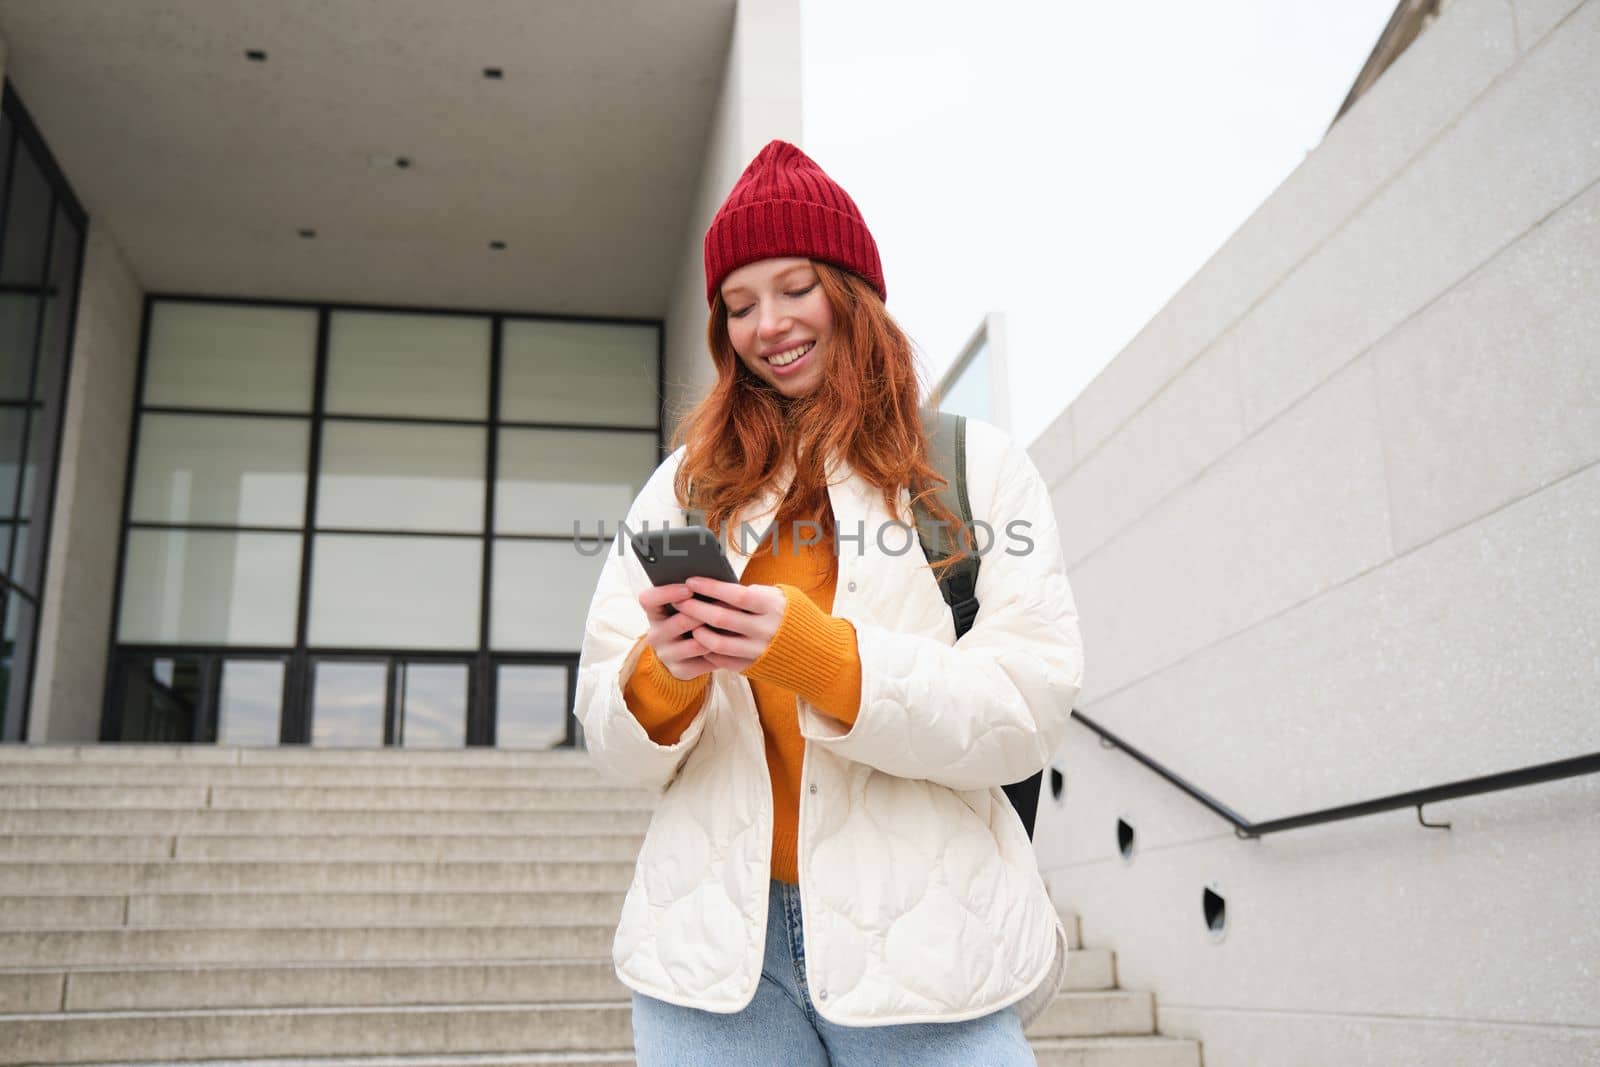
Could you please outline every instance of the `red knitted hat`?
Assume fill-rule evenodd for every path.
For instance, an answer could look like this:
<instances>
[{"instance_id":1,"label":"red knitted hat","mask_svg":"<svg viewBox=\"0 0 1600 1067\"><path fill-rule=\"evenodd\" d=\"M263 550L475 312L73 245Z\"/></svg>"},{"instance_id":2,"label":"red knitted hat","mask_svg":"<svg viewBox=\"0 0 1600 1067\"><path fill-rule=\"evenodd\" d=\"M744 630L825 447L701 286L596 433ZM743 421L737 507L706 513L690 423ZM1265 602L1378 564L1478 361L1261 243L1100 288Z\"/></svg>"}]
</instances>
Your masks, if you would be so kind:
<instances>
[{"instance_id":1,"label":"red knitted hat","mask_svg":"<svg viewBox=\"0 0 1600 1067\"><path fill-rule=\"evenodd\" d=\"M859 274L886 300L886 290L877 246L860 212L848 194L799 148L782 140L771 140L748 166L713 219L703 242L708 305L714 303L714 296L727 275L746 264L769 258L795 256L822 260Z\"/></svg>"}]
</instances>

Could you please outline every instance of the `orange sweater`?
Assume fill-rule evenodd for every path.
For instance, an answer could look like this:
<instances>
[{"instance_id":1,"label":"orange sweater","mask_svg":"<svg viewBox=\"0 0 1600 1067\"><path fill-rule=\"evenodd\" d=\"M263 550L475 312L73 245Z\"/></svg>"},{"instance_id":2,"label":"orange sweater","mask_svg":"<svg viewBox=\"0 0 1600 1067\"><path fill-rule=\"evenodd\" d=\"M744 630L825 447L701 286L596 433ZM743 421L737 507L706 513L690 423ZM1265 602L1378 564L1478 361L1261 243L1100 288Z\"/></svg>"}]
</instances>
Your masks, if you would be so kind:
<instances>
[{"instance_id":1,"label":"orange sweater","mask_svg":"<svg viewBox=\"0 0 1600 1067\"><path fill-rule=\"evenodd\" d=\"M753 553L741 577L741 584L775 585L785 594L785 615L768 649L742 673L750 680L763 732L773 795L772 878L798 884L797 833L804 741L798 730L796 694L845 725L854 724L860 701L860 665L855 632L850 622L831 616L838 566L830 543L796 547L790 529L781 529L775 553L769 544ZM655 743L666 745L676 742L700 710L710 679L709 673L685 682L672 676L647 644L623 690L628 706Z\"/></svg>"}]
</instances>

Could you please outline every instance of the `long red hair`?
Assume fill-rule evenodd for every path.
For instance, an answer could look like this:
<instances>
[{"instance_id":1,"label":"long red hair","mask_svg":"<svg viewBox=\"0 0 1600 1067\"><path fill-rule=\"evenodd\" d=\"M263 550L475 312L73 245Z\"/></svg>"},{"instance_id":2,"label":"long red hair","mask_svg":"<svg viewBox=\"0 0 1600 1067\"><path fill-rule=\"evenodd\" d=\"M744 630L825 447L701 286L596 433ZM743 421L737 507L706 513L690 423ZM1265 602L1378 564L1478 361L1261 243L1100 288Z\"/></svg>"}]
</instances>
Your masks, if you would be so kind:
<instances>
[{"instance_id":1,"label":"long red hair","mask_svg":"<svg viewBox=\"0 0 1600 1067\"><path fill-rule=\"evenodd\" d=\"M836 454L882 493L887 513L895 516L898 491L904 487L953 533L955 560L970 552L973 544L957 518L933 495L947 483L928 462L929 448L920 413L921 384L912 345L870 285L855 274L820 261L812 261L834 318L825 377L810 395L789 399L748 370L733 347L727 329L727 309L719 292L714 295L708 327L708 344L718 377L709 394L687 413L674 434L672 447L688 446L674 480L678 499L704 513L706 524L726 541L730 522L792 461L795 465L795 479L775 518L780 525L808 519L822 530L825 544L834 536L834 523L826 489L825 458Z\"/></svg>"}]
</instances>

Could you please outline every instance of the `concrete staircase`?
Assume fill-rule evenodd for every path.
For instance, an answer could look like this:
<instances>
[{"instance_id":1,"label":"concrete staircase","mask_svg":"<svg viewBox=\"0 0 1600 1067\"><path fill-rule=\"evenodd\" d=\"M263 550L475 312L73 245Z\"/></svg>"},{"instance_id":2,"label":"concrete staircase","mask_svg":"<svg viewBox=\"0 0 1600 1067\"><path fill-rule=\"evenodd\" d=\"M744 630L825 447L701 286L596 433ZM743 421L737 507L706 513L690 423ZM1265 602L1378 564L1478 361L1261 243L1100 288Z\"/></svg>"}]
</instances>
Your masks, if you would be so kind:
<instances>
[{"instance_id":1,"label":"concrete staircase","mask_svg":"<svg viewBox=\"0 0 1600 1067\"><path fill-rule=\"evenodd\" d=\"M0 746L0 1063L132 1065L197 1061L232 1067L444 1067L448 1065L632 1065L629 995L609 964L612 934L650 814L650 794L608 785L581 753L372 751L111 745L103 746ZM1152 995L1116 989L1112 952L1086 948L1070 955L1067 988L1029 1031L1042 1067L1199 1067L1195 1042L1155 1036Z\"/></svg>"}]
</instances>

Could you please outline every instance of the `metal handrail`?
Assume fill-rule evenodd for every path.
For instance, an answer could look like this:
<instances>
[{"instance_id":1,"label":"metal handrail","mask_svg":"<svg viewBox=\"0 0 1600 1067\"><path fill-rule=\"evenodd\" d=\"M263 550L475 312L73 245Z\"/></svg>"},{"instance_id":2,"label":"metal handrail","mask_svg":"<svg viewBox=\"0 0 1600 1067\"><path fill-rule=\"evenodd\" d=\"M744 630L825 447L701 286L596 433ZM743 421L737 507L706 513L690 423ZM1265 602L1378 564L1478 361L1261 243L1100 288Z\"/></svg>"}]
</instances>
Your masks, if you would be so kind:
<instances>
[{"instance_id":1,"label":"metal handrail","mask_svg":"<svg viewBox=\"0 0 1600 1067\"><path fill-rule=\"evenodd\" d=\"M1262 822L1254 823L1175 773L1075 708L1070 715L1099 736L1103 747L1120 749L1234 826L1236 837L1253 840L1266 834L1415 806L1420 824L1430 828L1449 829L1450 823L1431 823L1423 818L1422 807L1427 803L1600 772L1600 752L1452 782Z\"/></svg>"}]
</instances>

